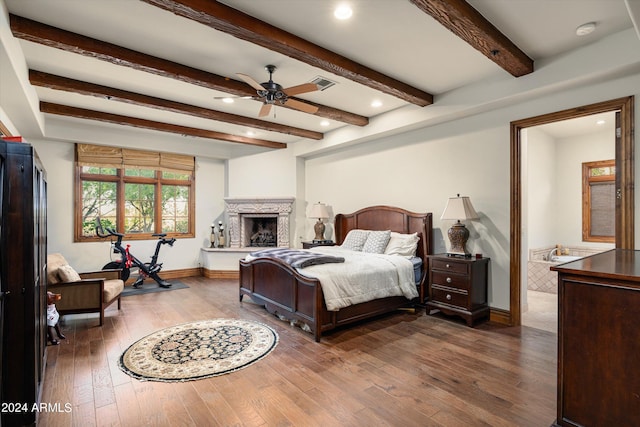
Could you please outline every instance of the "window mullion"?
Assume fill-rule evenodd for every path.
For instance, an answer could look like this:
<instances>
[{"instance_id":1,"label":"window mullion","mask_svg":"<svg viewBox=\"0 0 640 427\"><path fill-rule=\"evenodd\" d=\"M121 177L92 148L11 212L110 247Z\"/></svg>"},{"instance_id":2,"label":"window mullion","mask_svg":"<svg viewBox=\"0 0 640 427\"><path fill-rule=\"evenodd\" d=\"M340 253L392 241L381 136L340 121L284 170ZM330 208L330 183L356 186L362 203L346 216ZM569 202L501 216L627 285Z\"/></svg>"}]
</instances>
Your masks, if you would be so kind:
<instances>
[{"instance_id":1,"label":"window mullion","mask_svg":"<svg viewBox=\"0 0 640 427\"><path fill-rule=\"evenodd\" d=\"M116 199L117 198L116 210L117 222L117 232L125 234L125 211L124 207L125 207L124 170L118 169L117 174L119 178L118 182Z\"/></svg>"}]
</instances>

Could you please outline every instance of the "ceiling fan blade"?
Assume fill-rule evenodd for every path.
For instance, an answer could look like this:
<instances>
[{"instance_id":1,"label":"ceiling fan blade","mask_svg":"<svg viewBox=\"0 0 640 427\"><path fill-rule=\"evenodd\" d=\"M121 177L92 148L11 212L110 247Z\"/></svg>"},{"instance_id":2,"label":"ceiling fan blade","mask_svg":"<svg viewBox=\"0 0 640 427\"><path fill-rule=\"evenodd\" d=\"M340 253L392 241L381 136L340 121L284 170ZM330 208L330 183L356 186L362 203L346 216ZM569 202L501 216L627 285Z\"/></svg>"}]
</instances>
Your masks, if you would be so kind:
<instances>
[{"instance_id":1,"label":"ceiling fan blade","mask_svg":"<svg viewBox=\"0 0 640 427\"><path fill-rule=\"evenodd\" d=\"M272 104L263 104L259 112L258 117L263 117L268 116L271 110Z\"/></svg>"},{"instance_id":2,"label":"ceiling fan blade","mask_svg":"<svg viewBox=\"0 0 640 427\"><path fill-rule=\"evenodd\" d=\"M298 101L294 99L288 99L285 103L285 105L299 110L310 114L314 114L318 111L318 107L302 102Z\"/></svg>"},{"instance_id":3,"label":"ceiling fan blade","mask_svg":"<svg viewBox=\"0 0 640 427\"><path fill-rule=\"evenodd\" d=\"M319 90L319 85L312 83L305 83L299 85L283 89L283 91L286 95L291 96L297 95L299 94L311 92Z\"/></svg>"},{"instance_id":4,"label":"ceiling fan blade","mask_svg":"<svg viewBox=\"0 0 640 427\"><path fill-rule=\"evenodd\" d=\"M251 77L245 74L240 73L236 73L236 75L242 79L244 81L255 89L260 91L265 90L263 86Z\"/></svg>"}]
</instances>

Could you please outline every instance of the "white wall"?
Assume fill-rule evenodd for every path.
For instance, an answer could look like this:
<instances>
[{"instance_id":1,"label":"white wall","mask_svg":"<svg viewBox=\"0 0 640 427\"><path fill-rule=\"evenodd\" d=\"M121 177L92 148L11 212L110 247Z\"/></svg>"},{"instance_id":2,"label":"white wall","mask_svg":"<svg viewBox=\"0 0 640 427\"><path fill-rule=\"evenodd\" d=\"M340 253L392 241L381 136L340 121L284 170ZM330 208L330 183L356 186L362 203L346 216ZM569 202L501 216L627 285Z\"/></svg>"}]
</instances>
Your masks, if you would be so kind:
<instances>
[{"instance_id":1,"label":"white wall","mask_svg":"<svg viewBox=\"0 0 640 427\"><path fill-rule=\"evenodd\" d=\"M446 234L453 222L439 220L448 198L459 194L469 196L481 219L467 223L470 233L467 249L472 253L481 253L492 258L490 275L493 281L508 283L509 204L503 202L509 198L509 126L501 118L501 114L489 113L385 139L307 162L307 193L310 200L324 200L337 212L349 213L369 205L389 205L401 207L416 212L432 212L434 216L434 252L445 252L449 243ZM490 288L490 302L508 304L508 296L494 295Z\"/></svg>"},{"instance_id":2,"label":"white wall","mask_svg":"<svg viewBox=\"0 0 640 427\"><path fill-rule=\"evenodd\" d=\"M108 241L73 243L74 193L74 144L49 140L30 140L40 158L47 173L48 203L48 253L61 252L70 264L80 271L99 269L108 262L112 255ZM174 270L191 268L200 266L200 248L209 245L210 223L224 211L224 195L225 167L224 162L205 158L196 158L196 189L195 238L179 239L173 247L163 246L160 255L159 261L164 263L165 270ZM155 249L156 240L142 241L130 241L132 252L142 260L149 259Z\"/></svg>"},{"instance_id":3,"label":"white wall","mask_svg":"<svg viewBox=\"0 0 640 427\"><path fill-rule=\"evenodd\" d=\"M561 139L557 140L557 187L555 216L556 220L557 243L567 246L599 247L603 249L613 248L615 244L603 244L582 241L582 163L603 160L615 159L615 134L603 132L583 136Z\"/></svg>"},{"instance_id":4,"label":"white wall","mask_svg":"<svg viewBox=\"0 0 640 427\"><path fill-rule=\"evenodd\" d=\"M523 198L527 204L526 214L523 218L523 230L527 230L528 248L548 247L558 241L555 203L556 199L556 180L557 161L555 140L537 128L533 127L522 131L527 133L527 145L523 153L523 164L526 160L528 176L523 178L526 182L526 191L523 191Z\"/></svg>"}]
</instances>

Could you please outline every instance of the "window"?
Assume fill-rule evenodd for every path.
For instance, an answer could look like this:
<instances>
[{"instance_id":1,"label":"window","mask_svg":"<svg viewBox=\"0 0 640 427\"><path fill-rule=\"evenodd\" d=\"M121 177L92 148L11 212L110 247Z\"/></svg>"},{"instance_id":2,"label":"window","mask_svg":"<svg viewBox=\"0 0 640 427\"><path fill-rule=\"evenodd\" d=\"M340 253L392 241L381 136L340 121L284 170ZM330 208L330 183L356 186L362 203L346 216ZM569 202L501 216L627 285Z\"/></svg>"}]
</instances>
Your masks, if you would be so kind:
<instances>
[{"instance_id":1,"label":"window","mask_svg":"<svg viewBox=\"0 0 640 427\"><path fill-rule=\"evenodd\" d=\"M615 243L615 160L607 160L583 163L583 241L594 242L600 242Z\"/></svg>"},{"instance_id":2,"label":"window","mask_svg":"<svg viewBox=\"0 0 640 427\"><path fill-rule=\"evenodd\" d=\"M99 239L95 233L95 218L100 217L103 224L127 235L127 239L151 239L153 233L165 233L172 237L194 237L195 199L194 177L195 159L190 156L78 144L76 148L76 208L75 241L93 241Z\"/></svg>"}]
</instances>

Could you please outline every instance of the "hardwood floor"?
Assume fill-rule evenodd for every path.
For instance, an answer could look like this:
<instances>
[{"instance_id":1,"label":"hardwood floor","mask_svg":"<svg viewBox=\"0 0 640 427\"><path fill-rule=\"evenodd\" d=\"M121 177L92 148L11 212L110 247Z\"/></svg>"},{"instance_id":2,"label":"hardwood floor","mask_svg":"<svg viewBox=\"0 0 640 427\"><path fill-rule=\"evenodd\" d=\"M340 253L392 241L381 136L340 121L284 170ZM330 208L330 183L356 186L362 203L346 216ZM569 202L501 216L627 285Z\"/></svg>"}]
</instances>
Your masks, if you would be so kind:
<instances>
[{"instance_id":1,"label":"hardwood floor","mask_svg":"<svg viewBox=\"0 0 640 427\"><path fill-rule=\"evenodd\" d=\"M311 335L278 319L251 302L239 303L237 281L197 277L182 279L189 289L125 297L119 313L114 305L107 310L103 328L99 327L97 315L68 315L62 328L68 338L58 346L50 346L41 401L61 410L40 413L38 425L49 426L313 426L548 426L556 419L556 339L555 334L526 327L508 328L484 323L473 329L443 317L399 312L331 333L316 344ZM144 382L133 379L118 369L117 360L124 350L135 341L159 329L180 323L216 317L253 319L271 325L279 334L279 344L269 356L255 364L234 373L203 380L178 383Z\"/></svg>"}]
</instances>

